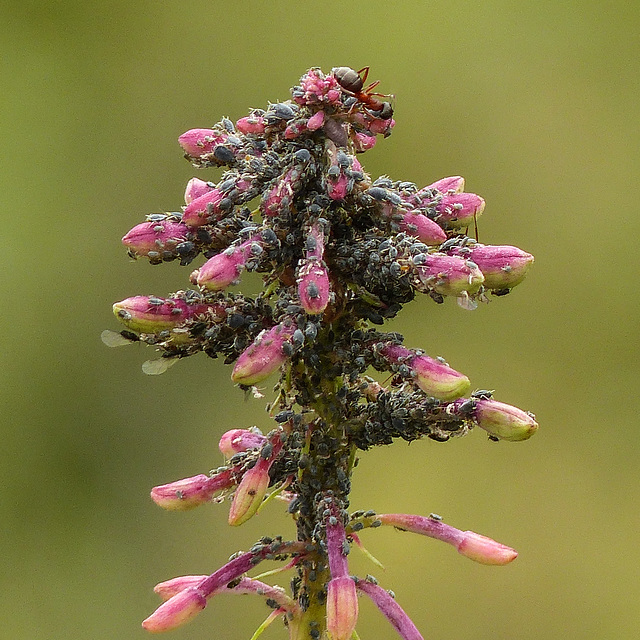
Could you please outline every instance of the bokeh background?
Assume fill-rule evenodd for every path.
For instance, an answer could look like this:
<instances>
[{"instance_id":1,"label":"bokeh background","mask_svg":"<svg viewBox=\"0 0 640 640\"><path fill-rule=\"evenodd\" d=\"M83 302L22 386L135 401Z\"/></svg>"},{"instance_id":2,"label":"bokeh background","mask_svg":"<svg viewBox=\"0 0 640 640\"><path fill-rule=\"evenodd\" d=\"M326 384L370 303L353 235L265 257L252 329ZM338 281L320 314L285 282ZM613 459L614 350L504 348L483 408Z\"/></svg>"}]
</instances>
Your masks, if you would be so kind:
<instances>
[{"instance_id":1,"label":"bokeh background","mask_svg":"<svg viewBox=\"0 0 640 640\"><path fill-rule=\"evenodd\" d=\"M640 638L638 347L638 263L640 139L640 10L634 2L557 1L325 2L115 2L5 0L0 8L1 248L0 579L1 637L16 640L144 638L138 623L158 605L151 586L174 575L209 572L264 534L293 535L292 525L277 504L236 531L226 525L226 506L211 506L183 514L165 513L147 499L150 486L211 469L221 463L216 441L227 428L270 424L259 401L245 401L221 362L198 357L181 362L161 377L146 377L139 366L154 353L139 346L110 351L98 338L103 328L119 328L109 309L113 301L139 293L163 295L185 286L190 269L128 261L118 239L148 213L177 209L188 178L218 175L191 169L175 142L181 132L284 99L308 66L369 66L382 91L396 94L396 131L362 159L368 172L423 184L456 173L488 201L479 229L484 242L518 245L536 256L536 265L523 285L473 312L419 298L390 327L405 332L407 344L445 357L477 387L495 389L497 398L536 412L541 428L526 444L490 443L481 432L444 444L421 440L363 454L354 481L353 508L443 515L448 523L484 533L519 549L520 558L504 569L478 566L435 541L387 530L364 534L364 543L388 568L383 572L352 553L354 572L376 574L430 639ZM267 613L259 601L224 596L172 639L248 639ZM359 631L361 638L394 638L394 630L363 600ZM285 637L277 623L266 632L266 639Z\"/></svg>"}]
</instances>

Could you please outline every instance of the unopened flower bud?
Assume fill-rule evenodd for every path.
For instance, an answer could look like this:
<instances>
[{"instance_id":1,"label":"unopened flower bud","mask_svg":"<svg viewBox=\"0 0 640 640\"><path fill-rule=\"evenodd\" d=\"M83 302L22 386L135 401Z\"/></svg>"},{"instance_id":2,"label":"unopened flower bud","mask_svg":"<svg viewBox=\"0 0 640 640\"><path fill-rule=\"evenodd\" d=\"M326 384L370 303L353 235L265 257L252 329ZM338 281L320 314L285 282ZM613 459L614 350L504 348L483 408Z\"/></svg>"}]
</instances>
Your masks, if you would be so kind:
<instances>
[{"instance_id":1,"label":"unopened flower bud","mask_svg":"<svg viewBox=\"0 0 640 640\"><path fill-rule=\"evenodd\" d=\"M435 207L438 223L449 228L458 228L470 225L477 217L481 215L485 207L485 203L484 199L477 195L472 193L464 193L450 194L446 193L440 200L435 203Z\"/></svg>"},{"instance_id":2,"label":"unopened flower bud","mask_svg":"<svg viewBox=\"0 0 640 640\"><path fill-rule=\"evenodd\" d=\"M484 286L489 289L498 290L511 289L522 281L535 259L532 255L514 246L502 245L497 246L489 245L475 245L471 248L452 248L451 254L469 259L475 263L481 271L484 277Z\"/></svg>"},{"instance_id":3,"label":"unopened flower bud","mask_svg":"<svg viewBox=\"0 0 640 640\"><path fill-rule=\"evenodd\" d=\"M182 218L183 223L190 227L198 227L221 219L229 210L220 206L225 197L225 193L214 187L188 203L184 210Z\"/></svg>"},{"instance_id":4,"label":"unopened flower bud","mask_svg":"<svg viewBox=\"0 0 640 640\"><path fill-rule=\"evenodd\" d=\"M295 324L287 325L282 323L267 330L263 331L256 339L238 358L234 367L231 377L234 382L247 386L257 384L261 382L278 369L288 359L283 349L283 344L290 339L295 331Z\"/></svg>"},{"instance_id":5,"label":"unopened flower bud","mask_svg":"<svg viewBox=\"0 0 640 640\"><path fill-rule=\"evenodd\" d=\"M158 298L147 296L135 296L113 304L113 311L117 318L130 330L141 333L154 333L175 327L184 322L189 316L188 306L184 301Z\"/></svg>"},{"instance_id":6,"label":"unopened flower bud","mask_svg":"<svg viewBox=\"0 0 640 640\"><path fill-rule=\"evenodd\" d=\"M232 503L230 508L228 521L231 526L239 526L255 515L263 500L270 482L269 471L270 462L260 458L254 467L245 472L239 485L234 494Z\"/></svg>"},{"instance_id":7,"label":"unopened flower bud","mask_svg":"<svg viewBox=\"0 0 640 640\"><path fill-rule=\"evenodd\" d=\"M162 604L153 614L143 621L142 625L144 629L150 632L162 632L174 629L184 624L192 619L201 611L206 607L206 599L196 587L187 587Z\"/></svg>"},{"instance_id":8,"label":"unopened flower bud","mask_svg":"<svg viewBox=\"0 0 640 640\"><path fill-rule=\"evenodd\" d=\"M188 206L193 201L211 191L215 188L212 183L204 181L196 177L190 179L185 189L185 194L184 196L185 202Z\"/></svg>"},{"instance_id":9,"label":"unopened flower bud","mask_svg":"<svg viewBox=\"0 0 640 640\"><path fill-rule=\"evenodd\" d=\"M393 364L405 364L414 376L413 381L428 395L442 400L449 401L461 397L469 389L470 383L468 378L440 361L425 355L417 355L412 351L399 345L385 345L380 353Z\"/></svg>"},{"instance_id":10,"label":"unopened flower bud","mask_svg":"<svg viewBox=\"0 0 640 640\"><path fill-rule=\"evenodd\" d=\"M176 246L186 240L189 230L184 223L164 219L166 220L145 222L135 226L122 238L122 242L127 248L131 257L148 256L154 252L161 258L164 252L174 255Z\"/></svg>"},{"instance_id":11,"label":"unopened flower bud","mask_svg":"<svg viewBox=\"0 0 640 640\"><path fill-rule=\"evenodd\" d=\"M294 195L294 190L298 188L301 175L300 167L291 167L287 172L282 180L278 181L274 187L263 196L260 207L264 215L272 217L288 211Z\"/></svg>"},{"instance_id":12,"label":"unopened flower bud","mask_svg":"<svg viewBox=\"0 0 640 640\"><path fill-rule=\"evenodd\" d=\"M464 292L472 294L478 291L484 280L483 274L475 263L458 257L436 253L427 255L422 265L418 267L418 275L423 284L434 291L445 296L458 296Z\"/></svg>"},{"instance_id":13,"label":"unopened flower bud","mask_svg":"<svg viewBox=\"0 0 640 640\"><path fill-rule=\"evenodd\" d=\"M417 238L426 245L431 246L439 245L447 239L445 231L435 222L426 216L412 211L403 214L399 224L400 230L412 236Z\"/></svg>"},{"instance_id":14,"label":"unopened flower bud","mask_svg":"<svg viewBox=\"0 0 640 640\"><path fill-rule=\"evenodd\" d=\"M330 296L330 283L327 269L323 264L313 261L306 261L301 264L298 279L298 293L301 305L308 314L315 315L323 313L328 304Z\"/></svg>"},{"instance_id":15,"label":"unopened flower bud","mask_svg":"<svg viewBox=\"0 0 640 640\"><path fill-rule=\"evenodd\" d=\"M492 539L477 533L470 531L465 531L462 540L457 546L458 552L462 555L479 563L487 565L505 565L511 562L517 557L518 553L512 548L497 542Z\"/></svg>"},{"instance_id":16,"label":"unopened flower bud","mask_svg":"<svg viewBox=\"0 0 640 640\"><path fill-rule=\"evenodd\" d=\"M348 576L342 576L329 581L327 585L327 599L326 603L327 621L327 630L332 640L350 640L355 629L358 617L358 603L355 582Z\"/></svg>"},{"instance_id":17,"label":"unopened flower bud","mask_svg":"<svg viewBox=\"0 0 640 640\"><path fill-rule=\"evenodd\" d=\"M223 290L237 280L247 262L251 256L254 245L260 245L259 236L255 236L239 245L232 247L212 257L199 269L192 274L192 281L211 291L218 291Z\"/></svg>"},{"instance_id":18,"label":"unopened flower bud","mask_svg":"<svg viewBox=\"0 0 640 640\"><path fill-rule=\"evenodd\" d=\"M232 429L223 434L219 442L219 449L227 459L238 453L260 448L266 442L267 438L257 431L246 429Z\"/></svg>"},{"instance_id":19,"label":"unopened flower bud","mask_svg":"<svg viewBox=\"0 0 640 640\"><path fill-rule=\"evenodd\" d=\"M259 135L264 133L266 126L264 116L253 114L252 115L241 118L236 122L236 126L239 131L244 134L255 134Z\"/></svg>"},{"instance_id":20,"label":"unopened flower bud","mask_svg":"<svg viewBox=\"0 0 640 640\"><path fill-rule=\"evenodd\" d=\"M180 145L188 156L195 158L199 158L204 155L213 152L216 146L225 143L228 136L210 129L191 129L180 136L178 140Z\"/></svg>"},{"instance_id":21,"label":"unopened flower bud","mask_svg":"<svg viewBox=\"0 0 640 640\"><path fill-rule=\"evenodd\" d=\"M189 575L187 576L181 576L157 584L154 588L154 592L164 601L166 601L187 588L191 587L195 587L203 580L209 576L205 575Z\"/></svg>"},{"instance_id":22,"label":"unopened flower bud","mask_svg":"<svg viewBox=\"0 0 640 640\"><path fill-rule=\"evenodd\" d=\"M233 486L235 482L231 471L227 470L213 476L201 474L166 484L154 487L150 494L153 501L159 506L167 510L188 510L210 501L216 493Z\"/></svg>"},{"instance_id":23,"label":"unopened flower bud","mask_svg":"<svg viewBox=\"0 0 640 640\"><path fill-rule=\"evenodd\" d=\"M476 401L476 405L472 417L473 421L492 436L501 440L514 441L521 441L530 438L539 427L532 415L514 406L491 399L480 398Z\"/></svg>"}]
</instances>

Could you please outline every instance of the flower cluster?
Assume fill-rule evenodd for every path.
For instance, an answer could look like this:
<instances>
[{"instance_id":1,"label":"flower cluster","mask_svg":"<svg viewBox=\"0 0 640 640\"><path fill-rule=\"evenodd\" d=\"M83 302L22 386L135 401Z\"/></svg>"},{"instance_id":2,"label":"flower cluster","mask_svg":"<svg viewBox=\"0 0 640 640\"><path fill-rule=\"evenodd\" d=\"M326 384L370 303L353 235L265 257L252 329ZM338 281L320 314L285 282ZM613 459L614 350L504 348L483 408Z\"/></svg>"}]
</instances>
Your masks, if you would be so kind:
<instances>
[{"instance_id":1,"label":"flower cluster","mask_svg":"<svg viewBox=\"0 0 640 640\"><path fill-rule=\"evenodd\" d=\"M465 310L507 293L522 281L534 258L516 247L484 245L466 235L486 206L481 196L466 192L463 177L447 177L424 187L386 177L371 180L356 156L376 145L377 136L388 136L395 125L391 103L365 83L368 71L339 66L326 75L316 68L309 70L292 90L292 99L254 110L234 123L226 117L209 129L191 129L178 138L186 157L195 167L223 169L215 183L193 178L187 184L182 212L150 215L122 238L130 256L158 264L175 260L187 266L202 254L204 260L189 276L193 287L163 297L135 296L114 304L114 314L126 328L118 334L106 331L102 338L111 346L138 341L154 346L162 356L143 365L146 373L157 374L181 358L201 352L233 365L232 381L261 398L257 386L277 373L266 436L258 429L233 429L222 436L219 447L227 462L216 470L153 488L151 498L164 509L183 510L230 498L229 525L246 523L271 498L283 499L298 531L294 540L265 537L210 575L182 576L157 585L156 590L164 602L142 625L153 633L176 628L200 612L214 595L223 592L260 595L272 611L262 627L282 617L291 638L349 640L357 623L359 593L369 597L404 639L422 638L395 599L372 579L350 576L347 557L361 530L385 525L443 540L472 561L503 566L517 556L513 549L473 532L456 529L437 517L348 510L351 479L358 452L402 438L408 441L424 437L441 442L480 426L492 440L522 441L538 429L533 415L493 399L491 391L471 391L471 380L439 358L403 344L403 336L376 329L421 292L437 303L453 297ZM277 560L294 573L291 594L245 575L263 560ZM229 291L247 270L262 274L264 289L255 298ZM373 370L389 374L384 386L370 376Z\"/></svg>"}]
</instances>

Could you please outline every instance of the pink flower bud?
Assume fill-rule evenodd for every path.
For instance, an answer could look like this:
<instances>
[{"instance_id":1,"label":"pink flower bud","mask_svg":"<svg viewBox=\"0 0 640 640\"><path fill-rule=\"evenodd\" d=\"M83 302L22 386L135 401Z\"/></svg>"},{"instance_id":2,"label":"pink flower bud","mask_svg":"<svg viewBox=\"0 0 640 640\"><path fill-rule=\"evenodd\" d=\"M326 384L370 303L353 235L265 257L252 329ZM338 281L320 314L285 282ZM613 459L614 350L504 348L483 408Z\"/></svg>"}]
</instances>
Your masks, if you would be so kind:
<instances>
[{"instance_id":1,"label":"pink flower bud","mask_svg":"<svg viewBox=\"0 0 640 640\"><path fill-rule=\"evenodd\" d=\"M354 144L355 151L358 153L364 152L374 147L377 140L375 136L370 136L361 132L357 132L352 135L352 140Z\"/></svg>"},{"instance_id":2,"label":"pink flower bud","mask_svg":"<svg viewBox=\"0 0 640 640\"><path fill-rule=\"evenodd\" d=\"M538 430L538 425L533 416L514 406L493 400L481 398L477 400L472 420L480 427L496 438L509 441L521 441L529 438Z\"/></svg>"},{"instance_id":3,"label":"pink flower bud","mask_svg":"<svg viewBox=\"0 0 640 640\"><path fill-rule=\"evenodd\" d=\"M295 330L295 325L286 325L282 323L260 333L255 341L238 357L231 376L232 380L236 383L248 386L260 383L283 365L287 358L283 349L283 344L290 339Z\"/></svg>"},{"instance_id":4,"label":"pink flower bud","mask_svg":"<svg viewBox=\"0 0 640 640\"><path fill-rule=\"evenodd\" d=\"M135 296L113 304L114 315L130 330L139 333L156 333L166 329L170 329L182 324L193 316L210 312L225 317L224 309L219 305L195 304L190 305L179 299L166 299L149 296Z\"/></svg>"},{"instance_id":5,"label":"pink flower bud","mask_svg":"<svg viewBox=\"0 0 640 640\"><path fill-rule=\"evenodd\" d=\"M511 562L517 557L518 553L512 548L499 543L492 539L471 531L466 531L462 540L459 544L457 548L460 554L479 563L487 565L505 565Z\"/></svg>"},{"instance_id":6,"label":"pink flower bud","mask_svg":"<svg viewBox=\"0 0 640 640\"><path fill-rule=\"evenodd\" d=\"M259 459L255 466L250 469L244 474L240 483L234 494L232 503L230 508L228 521L230 525L235 526L241 525L253 516L261 505L270 482L268 461Z\"/></svg>"},{"instance_id":7,"label":"pink flower bud","mask_svg":"<svg viewBox=\"0 0 640 640\"><path fill-rule=\"evenodd\" d=\"M201 611L206 607L206 599L196 587L187 587L165 602L150 616L143 621L142 625L145 630L152 632L162 632L174 629L184 624L192 619Z\"/></svg>"},{"instance_id":8,"label":"pink flower bud","mask_svg":"<svg viewBox=\"0 0 640 640\"><path fill-rule=\"evenodd\" d=\"M451 526L432 516L428 517L406 514L379 514L375 517L384 525L392 526L398 529L427 536L442 541L455 547L462 555L482 564L503 565L512 561L518 556L516 551L489 538L470 531L462 531Z\"/></svg>"},{"instance_id":9,"label":"pink flower bud","mask_svg":"<svg viewBox=\"0 0 640 640\"><path fill-rule=\"evenodd\" d=\"M187 184L184 197L186 205L188 205L193 201L202 196L212 191L215 187L209 182L204 181L194 176Z\"/></svg>"},{"instance_id":10,"label":"pink flower bud","mask_svg":"<svg viewBox=\"0 0 640 640\"><path fill-rule=\"evenodd\" d=\"M327 268L322 264L313 260L307 260L302 262L299 270L298 281L298 293L301 305L308 314L315 315L323 313L329 303L330 295L330 282Z\"/></svg>"},{"instance_id":11,"label":"pink flower bud","mask_svg":"<svg viewBox=\"0 0 640 640\"><path fill-rule=\"evenodd\" d=\"M307 130L307 126L305 122L301 120L294 120L287 125L284 132L284 138L287 140L293 140L297 138L301 135Z\"/></svg>"},{"instance_id":12,"label":"pink flower bud","mask_svg":"<svg viewBox=\"0 0 640 640\"><path fill-rule=\"evenodd\" d=\"M307 130L314 131L322 127L323 123L324 123L325 117L324 111L320 110L314 114L310 117L307 123Z\"/></svg>"},{"instance_id":13,"label":"pink flower bud","mask_svg":"<svg viewBox=\"0 0 640 640\"><path fill-rule=\"evenodd\" d=\"M228 209L221 209L220 204L226 196L220 189L215 188L194 199L189 203L184 210L182 220L188 227L198 227L221 219L228 211Z\"/></svg>"},{"instance_id":14,"label":"pink flower bud","mask_svg":"<svg viewBox=\"0 0 640 640\"><path fill-rule=\"evenodd\" d=\"M223 434L219 442L219 449L227 459L232 457L234 454L260 448L266 442L267 438L263 435L253 430L245 429L232 429Z\"/></svg>"},{"instance_id":15,"label":"pink flower bud","mask_svg":"<svg viewBox=\"0 0 640 640\"><path fill-rule=\"evenodd\" d=\"M422 636L412 621L406 613L395 600L390 593L370 580L358 580L356 583L356 588L370 598L380 611L388 620L403 640L424 640Z\"/></svg>"},{"instance_id":16,"label":"pink flower bud","mask_svg":"<svg viewBox=\"0 0 640 640\"><path fill-rule=\"evenodd\" d=\"M463 177L459 176L453 176L451 177L443 178L435 182L421 190L418 193L428 190L434 190L444 194L449 193L449 194L454 193L456 194L464 192L465 181Z\"/></svg>"},{"instance_id":17,"label":"pink flower bud","mask_svg":"<svg viewBox=\"0 0 640 640\"><path fill-rule=\"evenodd\" d=\"M187 576L180 576L157 584L154 588L154 592L164 601L166 601L187 588L191 587L195 587L206 578L209 576L205 575L189 575Z\"/></svg>"},{"instance_id":18,"label":"pink flower bud","mask_svg":"<svg viewBox=\"0 0 640 640\"><path fill-rule=\"evenodd\" d=\"M165 219L165 220L145 222L137 225L133 228L122 238L122 242L127 248L132 257L147 256L156 252L160 256L166 251L173 253L176 246L186 240L189 230L186 225L180 222Z\"/></svg>"},{"instance_id":19,"label":"pink flower bud","mask_svg":"<svg viewBox=\"0 0 640 640\"><path fill-rule=\"evenodd\" d=\"M471 247L454 247L449 254L467 258L477 264L484 277L484 286L489 289L500 290L511 289L522 281L534 260L533 256L514 246L502 245L497 246L489 245L475 245Z\"/></svg>"},{"instance_id":20,"label":"pink flower bud","mask_svg":"<svg viewBox=\"0 0 640 640\"><path fill-rule=\"evenodd\" d=\"M417 268L419 277L423 284L430 289L445 296L457 296L465 292L472 294L478 291L484 280L484 276L475 263L453 256L436 253L426 256L424 263Z\"/></svg>"},{"instance_id":21,"label":"pink flower bud","mask_svg":"<svg viewBox=\"0 0 640 640\"><path fill-rule=\"evenodd\" d=\"M456 194L446 194L442 196L440 200L435 203L435 207L438 223L446 227L453 228L458 228L468 226L475 220L473 219L481 215L485 207L485 201L478 195L471 193L460 193Z\"/></svg>"},{"instance_id":22,"label":"pink flower bud","mask_svg":"<svg viewBox=\"0 0 640 640\"><path fill-rule=\"evenodd\" d=\"M470 381L466 376L454 370L444 363L425 355L417 355L412 351L402 346L389 344L384 346L380 352L391 364L403 364L410 368L413 375L413 381L428 395L442 400L449 401L461 397L469 389Z\"/></svg>"},{"instance_id":23,"label":"pink flower bud","mask_svg":"<svg viewBox=\"0 0 640 640\"><path fill-rule=\"evenodd\" d=\"M392 129L395 125L395 120L391 118L390 119L382 120L377 118L372 120L369 124L368 129L371 133L378 134L382 134L386 137L390 134Z\"/></svg>"},{"instance_id":24,"label":"pink flower bud","mask_svg":"<svg viewBox=\"0 0 640 640\"><path fill-rule=\"evenodd\" d=\"M426 245L431 246L439 245L447 239L445 231L435 222L424 215L410 211L402 215L399 225L400 230L412 236L417 238Z\"/></svg>"},{"instance_id":25,"label":"pink flower bud","mask_svg":"<svg viewBox=\"0 0 640 640\"><path fill-rule=\"evenodd\" d=\"M272 433L268 452L266 447L261 451L255 466L245 472L239 485L235 492L229 514L229 524L233 526L239 526L255 515L265 496L270 481L269 470L282 448L281 430Z\"/></svg>"},{"instance_id":26,"label":"pink flower bud","mask_svg":"<svg viewBox=\"0 0 640 640\"><path fill-rule=\"evenodd\" d=\"M252 255L255 244L258 248L262 244L259 240L259 234L237 246L231 247L209 259L200 269L193 272L190 280L211 291L219 291L226 288L238 279L246 263Z\"/></svg>"},{"instance_id":27,"label":"pink flower bud","mask_svg":"<svg viewBox=\"0 0 640 640\"><path fill-rule=\"evenodd\" d=\"M216 493L233 486L235 482L232 471L228 470L212 476L201 474L166 484L154 487L150 494L153 501L159 506L167 510L188 510L210 501Z\"/></svg>"},{"instance_id":28,"label":"pink flower bud","mask_svg":"<svg viewBox=\"0 0 640 640\"><path fill-rule=\"evenodd\" d=\"M204 155L212 152L216 146L226 142L227 136L210 129L191 129L180 136L178 140L185 153L194 158L199 158Z\"/></svg>"},{"instance_id":29,"label":"pink flower bud","mask_svg":"<svg viewBox=\"0 0 640 640\"><path fill-rule=\"evenodd\" d=\"M327 587L327 599L326 603L327 621L327 630L332 640L350 640L355 629L358 617L358 603L355 583L348 575L329 580Z\"/></svg>"},{"instance_id":30,"label":"pink flower bud","mask_svg":"<svg viewBox=\"0 0 640 640\"><path fill-rule=\"evenodd\" d=\"M260 135L264 133L266 126L266 124L263 116L254 114L250 114L252 115L241 118L236 122L236 126L239 131L244 134L255 134Z\"/></svg>"}]
</instances>

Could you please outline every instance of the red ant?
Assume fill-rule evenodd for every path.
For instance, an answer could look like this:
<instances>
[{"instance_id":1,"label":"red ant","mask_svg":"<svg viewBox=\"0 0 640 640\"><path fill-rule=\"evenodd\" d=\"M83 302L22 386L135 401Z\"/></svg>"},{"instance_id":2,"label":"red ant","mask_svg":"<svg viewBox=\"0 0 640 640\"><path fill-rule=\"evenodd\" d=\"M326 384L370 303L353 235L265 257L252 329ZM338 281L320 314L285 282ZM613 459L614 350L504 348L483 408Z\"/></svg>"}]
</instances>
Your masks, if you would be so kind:
<instances>
[{"instance_id":1,"label":"red ant","mask_svg":"<svg viewBox=\"0 0 640 640\"><path fill-rule=\"evenodd\" d=\"M391 97L384 94L376 93L371 92L380 82L376 80L364 89L364 84L368 76L369 70L368 66L356 71L348 67L333 68L332 72L339 85L346 91L350 93L359 101L364 104L372 110L380 113L379 117L384 120L391 118L393 114L393 109L390 103L381 101L373 96L386 97Z\"/></svg>"}]
</instances>

